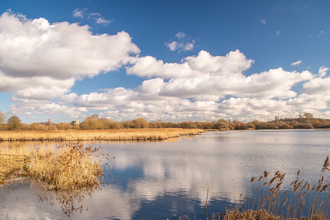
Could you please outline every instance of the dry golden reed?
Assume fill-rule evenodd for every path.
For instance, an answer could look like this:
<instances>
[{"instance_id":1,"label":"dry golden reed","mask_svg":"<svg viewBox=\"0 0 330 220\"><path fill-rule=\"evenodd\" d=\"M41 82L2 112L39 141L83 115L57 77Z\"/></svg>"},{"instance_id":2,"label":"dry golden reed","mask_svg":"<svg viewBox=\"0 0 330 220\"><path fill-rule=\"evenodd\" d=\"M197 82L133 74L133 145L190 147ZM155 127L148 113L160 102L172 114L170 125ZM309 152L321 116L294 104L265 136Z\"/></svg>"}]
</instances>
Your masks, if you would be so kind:
<instances>
[{"instance_id":1,"label":"dry golden reed","mask_svg":"<svg viewBox=\"0 0 330 220\"><path fill-rule=\"evenodd\" d=\"M44 155L39 155L39 149L36 150L33 160L26 167L27 175L33 180L37 180L48 184L48 188L51 189L62 190L75 189L83 187L98 185L99 183L99 177L103 172L100 161L96 160L96 154L100 148L93 148L89 147L85 148L82 143L67 143L56 146L55 152Z\"/></svg>"},{"instance_id":2,"label":"dry golden reed","mask_svg":"<svg viewBox=\"0 0 330 220\"><path fill-rule=\"evenodd\" d=\"M10 180L11 183L13 179L17 177L21 177L26 175L24 167L25 167L26 163L26 161L30 159L32 157L32 153L34 148L30 146L23 146L19 143L9 143L11 144L1 145L0 148L0 185L5 183L7 181L5 180ZM54 148L48 147L41 151L40 150L40 154L46 154L47 149L53 152Z\"/></svg>"},{"instance_id":3,"label":"dry golden reed","mask_svg":"<svg viewBox=\"0 0 330 220\"><path fill-rule=\"evenodd\" d=\"M288 189L283 193L280 192L284 182L285 173L281 174L280 170L276 172L269 182L262 182L267 178L269 173L265 170L263 177L265 178L260 178L260 181L255 183L260 185L260 190L256 195L253 202L252 209L243 211L241 208L231 210L227 210L221 217L217 216L217 219L293 219L300 219L321 220L328 219L330 204L330 196L328 196L330 183L329 177L324 178L325 172L329 171L329 157L327 157L321 170L321 174L317 183L312 188L308 181L300 180L300 170L297 172L295 180L291 182L290 187L292 187L291 193ZM264 187L268 187L268 194L263 194L264 190L261 189ZM245 201L250 201L246 198L241 198ZM260 203L255 206L257 200ZM252 178L251 183L253 182L254 178Z\"/></svg>"},{"instance_id":4,"label":"dry golden reed","mask_svg":"<svg viewBox=\"0 0 330 220\"><path fill-rule=\"evenodd\" d=\"M93 141L97 140L104 141L122 141L135 140L139 141L154 140L162 140L170 138L177 137L185 135L196 135L205 131L201 129L193 129L171 128L159 128L151 129L147 128L145 129L122 129L100 130L73 130L65 131L61 130L51 131L0 131L0 141Z\"/></svg>"}]
</instances>

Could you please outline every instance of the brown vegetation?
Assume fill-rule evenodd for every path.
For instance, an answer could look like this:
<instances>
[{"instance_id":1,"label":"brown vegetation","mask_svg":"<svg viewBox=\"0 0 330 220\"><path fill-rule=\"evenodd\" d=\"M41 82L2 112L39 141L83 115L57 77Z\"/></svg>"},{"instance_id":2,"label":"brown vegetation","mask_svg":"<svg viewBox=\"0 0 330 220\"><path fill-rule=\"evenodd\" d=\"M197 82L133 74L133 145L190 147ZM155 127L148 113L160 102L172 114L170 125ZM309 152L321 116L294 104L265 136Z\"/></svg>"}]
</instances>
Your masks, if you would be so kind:
<instances>
[{"instance_id":1,"label":"brown vegetation","mask_svg":"<svg viewBox=\"0 0 330 220\"><path fill-rule=\"evenodd\" d=\"M229 209L224 213L216 213L209 217L207 211L207 201L206 204L206 219L217 220L283 220L287 219L292 220L324 220L329 219L330 198L329 194L330 182L329 177L325 177L325 173L330 170L330 164L329 157L327 157L321 170L322 171L316 185L310 185L309 181L299 180L300 171L297 172L296 179L290 184L291 190L289 189L284 192L282 191L285 175L286 174L279 171L275 172L274 176L270 177L269 172L264 171L263 175L258 178L256 177L251 178L251 184L258 184L259 191L256 192L252 200L247 197L243 199L241 205L244 204L252 209L244 210L241 206L233 209ZM190 219L189 217L185 216L178 220L186 220ZM244 197L242 193L240 197Z\"/></svg>"},{"instance_id":2,"label":"brown vegetation","mask_svg":"<svg viewBox=\"0 0 330 220\"><path fill-rule=\"evenodd\" d=\"M322 220L328 218L330 203L328 192L329 194L330 180L325 175L326 172L330 170L329 156L327 157L321 170L320 178L315 185L310 185L309 181L300 180L300 171L297 172L296 179L290 183L291 190L287 190L283 193L281 188L284 182L285 174L277 170L273 177L269 177L269 174L266 170L263 175L258 178L254 177L251 179L251 183L258 184L260 190L257 193L252 204L246 204L255 210L243 210L239 208L234 210L227 210L222 219L301 219ZM245 198L242 203L246 203L248 198ZM263 190L263 188L267 188L268 190ZM269 193L264 194L265 191Z\"/></svg>"},{"instance_id":3,"label":"brown vegetation","mask_svg":"<svg viewBox=\"0 0 330 220\"><path fill-rule=\"evenodd\" d=\"M49 189L63 190L74 189L90 186L94 186L99 184L99 177L103 172L100 162L96 160L95 154L100 148L93 148L89 147L85 148L82 143L67 143L56 146L55 152L50 152L45 155L39 155L39 148L34 154L33 159L26 167L27 174L30 179L43 182L47 184Z\"/></svg>"},{"instance_id":4,"label":"brown vegetation","mask_svg":"<svg viewBox=\"0 0 330 220\"><path fill-rule=\"evenodd\" d=\"M89 141L93 140L116 141L131 141L135 140L139 141L152 140L163 140L168 138L177 137L184 135L195 135L204 131L200 129L192 129L170 128L168 129L123 129L101 130L73 130L63 131L59 130L55 131L6 131L0 132L0 140L3 141Z\"/></svg>"},{"instance_id":5,"label":"brown vegetation","mask_svg":"<svg viewBox=\"0 0 330 220\"><path fill-rule=\"evenodd\" d=\"M105 118L101 118L96 114L94 114L80 123L77 121L73 121L70 123L52 123L49 118L47 122L29 124L21 123L21 120L16 116L12 116L5 124L5 115L0 111L0 130L5 131L14 131L18 130L23 131L45 131L68 130L105 130L114 129L159 128L175 128L194 129L217 130L243 130L266 129L302 129L325 128L330 128L330 120L313 118L313 115L309 113L300 114L299 118L281 119L276 115L274 121L262 122L255 120L251 122L245 123L235 120L234 121L221 119L217 121L208 121L204 122L194 121L186 121L174 123L172 122L164 122L160 120L148 122L143 118L139 118L132 120L118 122Z\"/></svg>"},{"instance_id":6,"label":"brown vegetation","mask_svg":"<svg viewBox=\"0 0 330 220\"><path fill-rule=\"evenodd\" d=\"M103 172L101 165L102 160L108 161L109 160L108 156L98 152L99 148L84 147L81 143L72 143L59 144L54 148L53 144L40 148L38 147L20 146L20 145L4 147L0 148L0 155L23 156L29 158L27 163L19 163L13 160L4 160L0 165L0 184L3 184L6 180L23 176L41 183L46 184L47 189L65 190L78 189L85 187L93 187L99 184L99 177Z\"/></svg>"}]
</instances>

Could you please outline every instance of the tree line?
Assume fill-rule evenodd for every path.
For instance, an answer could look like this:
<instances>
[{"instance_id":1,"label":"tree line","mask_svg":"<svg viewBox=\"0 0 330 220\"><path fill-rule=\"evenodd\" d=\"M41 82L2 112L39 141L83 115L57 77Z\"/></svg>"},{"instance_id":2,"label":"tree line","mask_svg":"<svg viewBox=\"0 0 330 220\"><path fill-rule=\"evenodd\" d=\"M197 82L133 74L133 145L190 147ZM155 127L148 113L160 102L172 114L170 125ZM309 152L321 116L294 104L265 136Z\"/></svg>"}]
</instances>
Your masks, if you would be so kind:
<instances>
[{"instance_id":1,"label":"tree line","mask_svg":"<svg viewBox=\"0 0 330 220\"><path fill-rule=\"evenodd\" d=\"M21 122L20 118L14 115L7 119L4 113L0 111L0 130L6 131L21 130L38 130L42 131L53 130L92 130L115 129L144 128L183 128L187 129L192 128L215 130L243 130L266 129L302 129L325 128L330 128L330 121L325 119L315 119L311 113L305 113L297 118L287 119L280 119L276 115L274 121L262 122L256 120L246 123L235 120L234 121L222 119L215 121L208 121L204 122L196 121L172 122L164 122L160 120L148 122L143 118L139 118L132 120L118 122L110 119L100 117L96 114L91 115L79 124L74 121L71 123L52 123L50 119L46 122L27 124Z\"/></svg>"}]
</instances>

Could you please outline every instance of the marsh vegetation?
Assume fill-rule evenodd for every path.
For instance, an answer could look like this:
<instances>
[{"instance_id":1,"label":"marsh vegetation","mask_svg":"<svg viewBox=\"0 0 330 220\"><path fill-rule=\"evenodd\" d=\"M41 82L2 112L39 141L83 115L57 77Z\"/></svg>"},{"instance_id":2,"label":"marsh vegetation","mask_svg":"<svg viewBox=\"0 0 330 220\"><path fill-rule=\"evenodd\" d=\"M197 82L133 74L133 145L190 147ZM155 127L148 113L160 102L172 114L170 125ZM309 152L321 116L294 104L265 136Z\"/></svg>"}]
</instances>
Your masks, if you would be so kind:
<instances>
[{"instance_id":1,"label":"marsh vegetation","mask_svg":"<svg viewBox=\"0 0 330 220\"><path fill-rule=\"evenodd\" d=\"M166 129L123 129L101 130L71 130L65 131L61 130L51 131L6 131L0 132L0 141L103 141L137 141L158 140L162 140L170 138L177 137L184 135L196 135L205 131L201 129L192 129L170 128Z\"/></svg>"}]
</instances>

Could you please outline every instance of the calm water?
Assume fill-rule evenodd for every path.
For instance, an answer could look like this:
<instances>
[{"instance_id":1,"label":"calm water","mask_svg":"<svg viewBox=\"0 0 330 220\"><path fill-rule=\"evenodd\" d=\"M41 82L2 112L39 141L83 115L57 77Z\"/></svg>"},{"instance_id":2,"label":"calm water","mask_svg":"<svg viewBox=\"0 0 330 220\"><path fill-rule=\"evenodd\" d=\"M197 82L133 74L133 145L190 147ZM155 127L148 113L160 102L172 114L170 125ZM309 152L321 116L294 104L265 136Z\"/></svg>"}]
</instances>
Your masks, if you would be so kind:
<instances>
[{"instance_id":1,"label":"calm water","mask_svg":"<svg viewBox=\"0 0 330 220\"><path fill-rule=\"evenodd\" d=\"M318 178L325 159L330 154L329 131L315 130L267 130L265 131L243 131L211 132L193 137L185 137L171 141L163 142L86 142L84 146L102 146L102 151L115 158L112 162L112 167L104 179L106 183L99 188L89 192L77 192L76 196L71 197L74 202L66 205L68 195L57 193L50 193L26 182L13 184L0 189L0 219L33 219L176 219L185 215L191 218L206 219L205 206L207 194L207 190L209 186L208 205L208 213L223 212L228 208L236 206L241 200L239 196L241 192L252 197L250 177L262 175L264 170L268 170L272 176L277 169L286 173L286 182L283 189L288 188L291 181L295 179L297 171L301 169L301 178L315 183Z\"/></svg>"}]
</instances>

